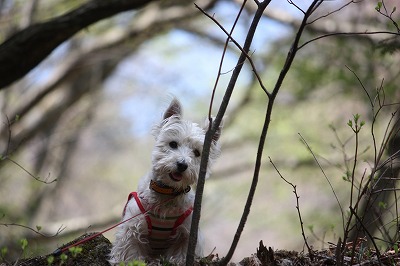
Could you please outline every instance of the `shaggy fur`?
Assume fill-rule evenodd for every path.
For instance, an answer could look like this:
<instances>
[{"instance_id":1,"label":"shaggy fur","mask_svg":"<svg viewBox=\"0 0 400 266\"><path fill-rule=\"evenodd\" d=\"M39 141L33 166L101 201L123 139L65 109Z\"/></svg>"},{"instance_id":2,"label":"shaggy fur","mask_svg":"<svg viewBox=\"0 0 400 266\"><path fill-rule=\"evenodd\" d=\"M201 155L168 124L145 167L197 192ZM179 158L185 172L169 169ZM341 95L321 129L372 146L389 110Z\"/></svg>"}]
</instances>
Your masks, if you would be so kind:
<instances>
[{"instance_id":1,"label":"shaggy fur","mask_svg":"<svg viewBox=\"0 0 400 266\"><path fill-rule=\"evenodd\" d=\"M152 170L140 180L137 192L144 208L162 217L168 216L172 213L183 212L193 206L194 194L193 190L179 195L166 195L155 191L149 187L151 180L159 182L178 191L182 190L197 183L204 138L208 124L203 129L194 123L182 119L181 104L174 98L164 114L163 120L153 128L152 132L156 141L152 156ZM110 263L115 264L137 260L143 260L151 264L157 264L161 257L179 266L185 263L192 215L188 216L177 229L175 234L164 243L169 247L160 252L151 248L149 241L149 232L146 220L135 200L131 199L126 205L123 220L138 216L119 226L116 235L116 239L110 254ZM221 130L217 131L212 144L207 172L207 178L210 173L210 167L218 156L220 151L218 140ZM203 257L203 246L200 232L196 250L196 256Z\"/></svg>"}]
</instances>

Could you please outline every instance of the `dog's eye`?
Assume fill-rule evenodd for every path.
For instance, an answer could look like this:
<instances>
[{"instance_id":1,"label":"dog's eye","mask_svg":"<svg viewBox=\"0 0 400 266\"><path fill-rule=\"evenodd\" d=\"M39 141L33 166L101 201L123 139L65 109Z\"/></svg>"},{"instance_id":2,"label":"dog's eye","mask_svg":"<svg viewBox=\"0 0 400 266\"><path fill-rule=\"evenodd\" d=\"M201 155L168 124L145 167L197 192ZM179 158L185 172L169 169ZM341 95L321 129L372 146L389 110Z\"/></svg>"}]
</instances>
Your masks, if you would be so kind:
<instances>
[{"instance_id":1,"label":"dog's eye","mask_svg":"<svg viewBox=\"0 0 400 266\"><path fill-rule=\"evenodd\" d=\"M175 141L171 141L169 144L169 145L172 149L176 149L178 147L178 143Z\"/></svg>"},{"instance_id":2,"label":"dog's eye","mask_svg":"<svg viewBox=\"0 0 400 266\"><path fill-rule=\"evenodd\" d=\"M195 157L199 157L201 154L199 150L196 149L192 152L194 152Z\"/></svg>"}]
</instances>

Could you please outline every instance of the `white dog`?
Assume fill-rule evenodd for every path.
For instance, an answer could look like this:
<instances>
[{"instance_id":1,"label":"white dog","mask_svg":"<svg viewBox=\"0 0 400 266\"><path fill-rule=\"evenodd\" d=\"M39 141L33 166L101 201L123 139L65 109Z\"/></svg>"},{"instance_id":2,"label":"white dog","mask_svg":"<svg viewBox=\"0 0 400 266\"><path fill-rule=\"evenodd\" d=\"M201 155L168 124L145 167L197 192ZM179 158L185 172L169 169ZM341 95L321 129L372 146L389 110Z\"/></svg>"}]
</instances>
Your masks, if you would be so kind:
<instances>
[{"instance_id":1,"label":"white dog","mask_svg":"<svg viewBox=\"0 0 400 266\"><path fill-rule=\"evenodd\" d=\"M152 131L156 141L152 156L152 170L139 181L138 191L130 194L124 210L123 220L133 218L119 226L116 235L116 240L111 250L110 261L113 264L135 260L143 260L150 263L158 263L162 257L173 264L181 265L185 263L192 216L192 208L194 200L194 193L191 186L197 183L200 165L201 155L206 130L191 122L182 119L181 104L174 98L166 111L160 124L156 125ZM220 153L218 141L220 130L214 136L211 148L207 172L207 178L210 173L210 166ZM203 256L201 235L199 234L196 252L196 256Z\"/></svg>"}]
</instances>

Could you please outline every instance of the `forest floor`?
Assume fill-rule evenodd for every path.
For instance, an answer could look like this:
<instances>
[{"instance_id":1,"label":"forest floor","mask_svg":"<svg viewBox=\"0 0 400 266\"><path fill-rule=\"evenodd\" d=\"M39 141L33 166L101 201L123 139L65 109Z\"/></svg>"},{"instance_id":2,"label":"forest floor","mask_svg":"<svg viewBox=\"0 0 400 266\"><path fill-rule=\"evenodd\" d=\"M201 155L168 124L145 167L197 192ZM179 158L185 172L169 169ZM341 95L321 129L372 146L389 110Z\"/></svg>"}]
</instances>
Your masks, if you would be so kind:
<instances>
[{"instance_id":1,"label":"forest floor","mask_svg":"<svg viewBox=\"0 0 400 266\"><path fill-rule=\"evenodd\" d=\"M274 250L270 247L266 247L261 240L255 253L237 263L228 263L229 266L241 265L244 266L300 266L345 265L363 266L376 265L393 266L400 265L400 255L399 250L389 250L381 254L377 254L373 249L363 248L363 241L357 242L355 246L351 243L346 243L344 256L340 256L341 253L335 244L324 250L311 250L307 253L294 251L278 250ZM111 242L101 235L81 244L81 250L77 253L70 253L73 251L67 251L61 256L52 255L42 256L26 259L8 264L0 262L0 266L18 265L23 266L38 266L55 265L76 266L80 265L101 266L110 266L106 258L111 247ZM196 266L215 266L220 265L221 259L216 254L212 254L207 257L203 258L195 263ZM68 247L72 244L91 236L91 234L86 234L63 246ZM161 265L173 266L166 261L162 261ZM50 263L49 257L53 257ZM141 264L132 264L136 266Z\"/></svg>"},{"instance_id":2,"label":"forest floor","mask_svg":"<svg viewBox=\"0 0 400 266\"><path fill-rule=\"evenodd\" d=\"M308 266L331 265L355 265L359 266L376 265L400 265L400 255L398 250L389 250L382 254L378 254L373 250L367 248L361 249L359 245L356 245L353 252L352 243L347 244L344 256L340 256L340 250L333 246L331 248L324 250L312 250L308 253L304 253L295 251L277 250L272 250L272 248L265 247L261 241L256 253L242 260L238 265L251 266L251 265L272 266L284 266L295 265Z\"/></svg>"}]
</instances>

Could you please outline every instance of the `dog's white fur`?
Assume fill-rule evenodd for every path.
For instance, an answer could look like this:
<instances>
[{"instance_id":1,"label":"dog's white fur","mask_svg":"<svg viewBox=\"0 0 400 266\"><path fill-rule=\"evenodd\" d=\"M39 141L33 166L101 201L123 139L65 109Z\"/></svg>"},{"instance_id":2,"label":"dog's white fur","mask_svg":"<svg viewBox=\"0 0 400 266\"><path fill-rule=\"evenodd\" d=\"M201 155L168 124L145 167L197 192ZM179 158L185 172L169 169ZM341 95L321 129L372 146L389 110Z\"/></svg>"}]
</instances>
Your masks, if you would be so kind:
<instances>
[{"instance_id":1,"label":"dog's white fur","mask_svg":"<svg viewBox=\"0 0 400 266\"><path fill-rule=\"evenodd\" d=\"M177 209L186 210L192 206L194 201L194 195L193 188L190 192L174 196L161 194L152 190L149 186L151 180L159 181L178 190L184 189L197 183L200 165L201 155L207 124L204 129L194 123L182 119L182 109L178 100L174 98L164 114L163 120L153 128L152 132L156 141L152 156L152 170L140 180L138 187L138 197L143 198L142 203L145 210L149 210L165 217L170 213L174 213ZM143 260L156 265L161 257L179 266L185 263L192 215L188 216L177 229L176 233L167 250L161 254L153 251L149 245L147 223L135 200L131 199L126 206L124 220L137 215L137 218L132 219L118 226L115 242L110 253L110 263L115 264L137 260ZM220 153L218 141L220 130L215 133L211 148L207 172L207 178L210 173L210 167ZM196 256L203 256L203 250L202 238L199 231ZM182 167L178 170L179 164L184 164L188 168Z\"/></svg>"}]
</instances>

